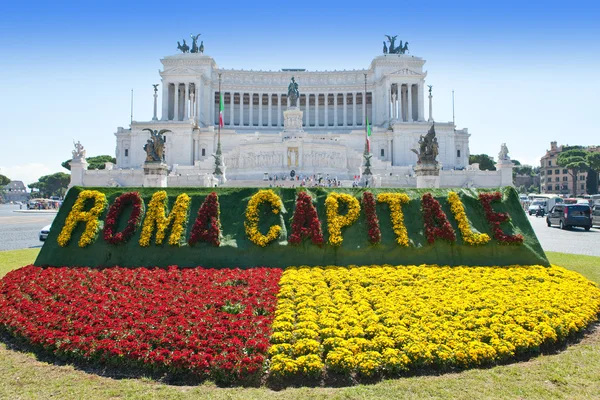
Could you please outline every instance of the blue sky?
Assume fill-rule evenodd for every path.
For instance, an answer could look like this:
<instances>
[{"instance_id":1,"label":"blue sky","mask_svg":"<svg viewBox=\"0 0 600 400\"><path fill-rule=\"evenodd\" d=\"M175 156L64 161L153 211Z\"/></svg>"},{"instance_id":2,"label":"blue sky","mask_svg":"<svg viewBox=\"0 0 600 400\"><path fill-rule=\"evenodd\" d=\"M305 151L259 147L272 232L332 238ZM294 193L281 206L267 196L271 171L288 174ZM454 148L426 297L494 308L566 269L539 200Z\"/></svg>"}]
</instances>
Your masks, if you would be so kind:
<instances>
[{"instance_id":1,"label":"blue sky","mask_svg":"<svg viewBox=\"0 0 600 400\"><path fill-rule=\"evenodd\" d=\"M477 2L473 1L392 3L312 2L178 2L38 2L4 4L0 16L0 113L3 123L3 151L0 160L0 173L30 183L42 175L62 170L59 163L69 158L73 139L82 141L90 155L114 154L116 127L129 125L131 88L135 93L134 120L149 120L152 116L152 83L159 83L160 57L176 53L176 42L192 33L202 33L206 51L222 68L278 70L282 68L305 68L309 70L358 69L368 67L373 57L380 54L384 34L392 34L409 43L410 53L427 59L428 83L434 85L434 116L437 121L452 121L452 89L455 93L456 122L459 128L469 127L471 153L486 153L496 157L502 142L506 142L512 158L536 165L553 139L562 144L600 144L598 128L594 122L600 102L600 42L600 2L585 1L575 2L530 1Z\"/></svg>"}]
</instances>

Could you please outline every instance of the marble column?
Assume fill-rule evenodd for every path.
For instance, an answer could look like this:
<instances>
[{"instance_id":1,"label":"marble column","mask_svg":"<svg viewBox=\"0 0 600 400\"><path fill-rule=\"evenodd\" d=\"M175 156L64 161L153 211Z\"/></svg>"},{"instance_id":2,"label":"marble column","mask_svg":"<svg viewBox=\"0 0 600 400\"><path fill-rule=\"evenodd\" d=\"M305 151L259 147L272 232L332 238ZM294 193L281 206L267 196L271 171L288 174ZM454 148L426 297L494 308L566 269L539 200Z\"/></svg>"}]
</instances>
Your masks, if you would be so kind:
<instances>
[{"instance_id":1,"label":"marble column","mask_svg":"<svg viewBox=\"0 0 600 400\"><path fill-rule=\"evenodd\" d=\"M310 127L310 94L306 94L306 102L305 113L306 123L306 127Z\"/></svg>"},{"instance_id":2,"label":"marble column","mask_svg":"<svg viewBox=\"0 0 600 400\"><path fill-rule=\"evenodd\" d=\"M383 118L384 122L389 123L391 118L390 116L391 106L390 108L391 98L391 87L392 86L387 83L384 84L385 90L385 94L384 101L386 106L384 108L384 113ZM375 121L372 122L375 123Z\"/></svg>"},{"instance_id":3,"label":"marble column","mask_svg":"<svg viewBox=\"0 0 600 400\"><path fill-rule=\"evenodd\" d=\"M272 93L268 93L268 111L267 115L268 119L268 126L271 127L272 125Z\"/></svg>"},{"instance_id":4,"label":"marble column","mask_svg":"<svg viewBox=\"0 0 600 400\"><path fill-rule=\"evenodd\" d=\"M234 97L235 93L233 92L231 92L229 93L230 97L230 111L229 122L228 126L232 126L231 127L235 126L234 117Z\"/></svg>"},{"instance_id":5,"label":"marble column","mask_svg":"<svg viewBox=\"0 0 600 400\"><path fill-rule=\"evenodd\" d=\"M319 125L319 93L315 93L315 127L318 127Z\"/></svg>"},{"instance_id":6,"label":"marble column","mask_svg":"<svg viewBox=\"0 0 600 400\"><path fill-rule=\"evenodd\" d=\"M182 120L187 120L189 116L188 117L189 101L189 82L185 82L187 83L184 83L184 89L183 110L183 116Z\"/></svg>"},{"instance_id":7,"label":"marble column","mask_svg":"<svg viewBox=\"0 0 600 400\"><path fill-rule=\"evenodd\" d=\"M169 85L171 85L167 82L163 81L162 84L162 111L161 120L165 121L168 120L168 113L169 95L168 97L169 89Z\"/></svg>"},{"instance_id":8,"label":"marble column","mask_svg":"<svg viewBox=\"0 0 600 400\"><path fill-rule=\"evenodd\" d=\"M261 128L263 125L263 94L262 91L259 95L258 120L258 124Z\"/></svg>"},{"instance_id":9,"label":"marble column","mask_svg":"<svg viewBox=\"0 0 600 400\"><path fill-rule=\"evenodd\" d=\"M238 126L244 126L244 93L240 92L240 125Z\"/></svg>"},{"instance_id":10,"label":"marble column","mask_svg":"<svg viewBox=\"0 0 600 400\"><path fill-rule=\"evenodd\" d=\"M196 84L196 108L195 113L197 124L200 125L201 113L202 97L202 85L201 78Z\"/></svg>"},{"instance_id":11,"label":"marble column","mask_svg":"<svg viewBox=\"0 0 600 400\"><path fill-rule=\"evenodd\" d=\"M204 103L202 100L202 96L204 95L204 91L202 87L202 77L198 82L198 86L196 102L196 121L198 121L198 125L202 124L201 123L202 115L202 105L203 107Z\"/></svg>"},{"instance_id":12,"label":"marble column","mask_svg":"<svg viewBox=\"0 0 600 400\"><path fill-rule=\"evenodd\" d=\"M352 122L352 126L356 126L357 124L357 108L356 106L357 92L353 92L352 94L353 102L352 113L353 117Z\"/></svg>"},{"instance_id":13,"label":"marble column","mask_svg":"<svg viewBox=\"0 0 600 400\"><path fill-rule=\"evenodd\" d=\"M432 122L434 121L432 113L432 94L430 90L429 94L428 99L429 97L429 117L428 122Z\"/></svg>"},{"instance_id":14,"label":"marble column","mask_svg":"<svg viewBox=\"0 0 600 400\"><path fill-rule=\"evenodd\" d=\"M348 114L348 104L347 92L343 92L342 95L342 110L341 108L342 113L342 117L343 121L342 122L342 126L348 126L347 120Z\"/></svg>"},{"instance_id":15,"label":"marble column","mask_svg":"<svg viewBox=\"0 0 600 400\"><path fill-rule=\"evenodd\" d=\"M407 122L413 122L412 107L412 84L407 84L407 100L408 98L407 105L408 109L407 116Z\"/></svg>"},{"instance_id":16,"label":"marble column","mask_svg":"<svg viewBox=\"0 0 600 400\"><path fill-rule=\"evenodd\" d=\"M179 121L179 83L175 81L174 86L174 116L173 120L175 121Z\"/></svg>"},{"instance_id":17,"label":"marble column","mask_svg":"<svg viewBox=\"0 0 600 400\"><path fill-rule=\"evenodd\" d=\"M250 92L249 95L249 126L254 126L254 122L253 120L254 114L253 99L254 93Z\"/></svg>"},{"instance_id":18,"label":"marble column","mask_svg":"<svg viewBox=\"0 0 600 400\"><path fill-rule=\"evenodd\" d=\"M387 160L390 161L391 164L392 160L392 139L388 139L388 141Z\"/></svg>"},{"instance_id":19,"label":"marble column","mask_svg":"<svg viewBox=\"0 0 600 400\"><path fill-rule=\"evenodd\" d=\"M192 91L190 86L190 99L189 103L190 113L189 118L191 119L195 119L195 113L194 115L195 109L195 88L194 91Z\"/></svg>"},{"instance_id":20,"label":"marble column","mask_svg":"<svg viewBox=\"0 0 600 400\"><path fill-rule=\"evenodd\" d=\"M336 126L338 126L338 93L334 93L334 121L333 125Z\"/></svg>"},{"instance_id":21,"label":"marble column","mask_svg":"<svg viewBox=\"0 0 600 400\"><path fill-rule=\"evenodd\" d=\"M280 127L281 125L281 115L282 117L281 111L282 101L281 94L277 94L277 126Z\"/></svg>"},{"instance_id":22,"label":"marble column","mask_svg":"<svg viewBox=\"0 0 600 400\"><path fill-rule=\"evenodd\" d=\"M421 81L418 85L418 105L417 103L418 120L420 122L424 121L424 86L422 82Z\"/></svg>"},{"instance_id":23,"label":"marble column","mask_svg":"<svg viewBox=\"0 0 600 400\"><path fill-rule=\"evenodd\" d=\"M328 106L328 99L329 93L326 93L324 96L324 126L327 127L329 126L329 122L328 117L329 113Z\"/></svg>"}]
</instances>

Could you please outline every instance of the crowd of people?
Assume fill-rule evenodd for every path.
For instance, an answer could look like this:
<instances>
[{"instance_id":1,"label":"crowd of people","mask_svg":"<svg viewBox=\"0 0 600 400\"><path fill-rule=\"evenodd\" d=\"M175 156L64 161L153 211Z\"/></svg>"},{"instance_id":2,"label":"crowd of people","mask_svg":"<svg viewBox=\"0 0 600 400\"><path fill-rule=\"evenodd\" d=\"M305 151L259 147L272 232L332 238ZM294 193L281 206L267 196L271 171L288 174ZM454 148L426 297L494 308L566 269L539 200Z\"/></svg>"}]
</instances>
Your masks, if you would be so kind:
<instances>
[{"instance_id":1,"label":"crowd of people","mask_svg":"<svg viewBox=\"0 0 600 400\"><path fill-rule=\"evenodd\" d=\"M269 177L270 184L269 187L331 187L341 187L342 183L337 177L330 178L328 174L324 177L315 175L307 176L300 174L292 176L283 175L281 176L275 175Z\"/></svg>"}]
</instances>

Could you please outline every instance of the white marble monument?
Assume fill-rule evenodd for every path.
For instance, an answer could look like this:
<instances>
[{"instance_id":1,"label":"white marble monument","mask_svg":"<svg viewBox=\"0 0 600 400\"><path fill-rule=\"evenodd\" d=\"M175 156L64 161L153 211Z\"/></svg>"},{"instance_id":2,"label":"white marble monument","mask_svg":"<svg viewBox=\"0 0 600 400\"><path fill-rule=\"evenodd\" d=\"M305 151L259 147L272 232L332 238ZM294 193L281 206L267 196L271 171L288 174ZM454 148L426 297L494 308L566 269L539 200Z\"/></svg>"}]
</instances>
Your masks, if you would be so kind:
<instances>
[{"instance_id":1,"label":"white marble monument","mask_svg":"<svg viewBox=\"0 0 600 400\"><path fill-rule=\"evenodd\" d=\"M116 132L116 167L110 172L82 172L81 179L76 176L77 184L100 183L113 179L123 186L143 185L145 175L147 131L168 130L164 137L164 161L170 171L167 180L167 186L204 186L204 175L214 173L214 160L212 156L216 151L221 92L224 104L221 140L223 161L227 166L227 185L237 185L236 181L263 181L264 176L289 176L291 168L300 176L328 176L351 182L360 174L365 142L365 119L372 125L371 148L371 172L383 186L416 186L415 168L418 157L411 151L431 125L426 114L424 58L406 54L382 54L372 59L367 68L356 70L312 71L301 69L273 71L260 71L224 69L210 56L197 52L166 56L161 60L162 66L158 105L161 115L146 121L133 121L128 128L119 127ZM483 187L500 180L490 177L480 178L467 175L470 134L467 129L459 129L451 122L435 121L439 148L438 161L444 167L440 174L440 186L455 186L472 182ZM299 90L297 97L291 98L288 84L293 76ZM429 118L432 122L432 97L429 93ZM223 80L219 94L219 74Z\"/></svg>"}]
</instances>

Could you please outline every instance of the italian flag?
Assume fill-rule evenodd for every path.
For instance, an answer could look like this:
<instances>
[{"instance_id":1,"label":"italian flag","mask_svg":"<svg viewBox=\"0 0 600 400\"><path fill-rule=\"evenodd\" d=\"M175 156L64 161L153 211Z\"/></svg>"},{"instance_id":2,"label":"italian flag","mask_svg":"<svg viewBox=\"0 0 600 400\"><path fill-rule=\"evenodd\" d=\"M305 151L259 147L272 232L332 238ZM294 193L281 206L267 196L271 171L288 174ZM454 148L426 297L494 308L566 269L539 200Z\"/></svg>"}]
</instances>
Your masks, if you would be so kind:
<instances>
[{"instance_id":1,"label":"italian flag","mask_svg":"<svg viewBox=\"0 0 600 400\"><path fill-rule=\"evenodd\" d=\"M224 111L224 102L222 93L220 93L220 97L219 120L219 125L220 127L224 127L223 111Z\"/></svg>"},{"instance_id":2,"label":"italian flag","mask_svg":"<svg viewBox=\"0 0 600 400\"><path fill-rule=\"evenodd\" d=\"M367 152L370 153L371 151L370 137L372 133L371 131L371 127L369 124L368 117L366 117L367 136L366 139L367 148Z\"/></svg>"}]
</instances>

